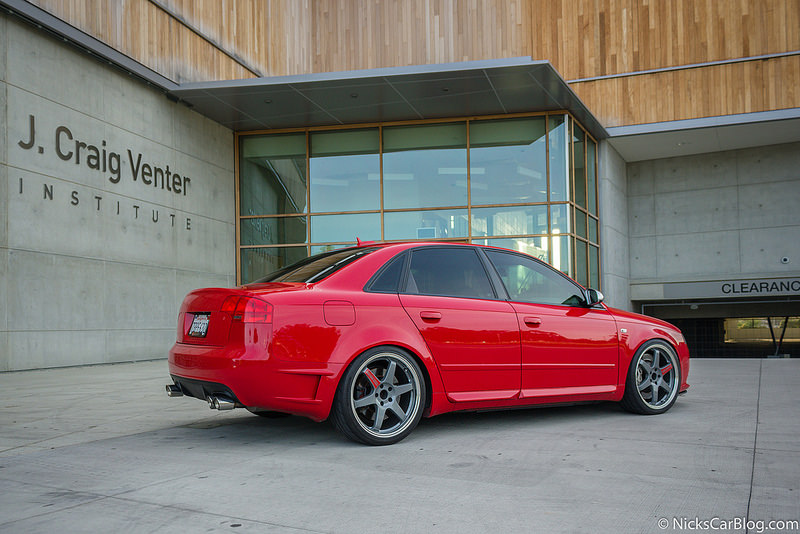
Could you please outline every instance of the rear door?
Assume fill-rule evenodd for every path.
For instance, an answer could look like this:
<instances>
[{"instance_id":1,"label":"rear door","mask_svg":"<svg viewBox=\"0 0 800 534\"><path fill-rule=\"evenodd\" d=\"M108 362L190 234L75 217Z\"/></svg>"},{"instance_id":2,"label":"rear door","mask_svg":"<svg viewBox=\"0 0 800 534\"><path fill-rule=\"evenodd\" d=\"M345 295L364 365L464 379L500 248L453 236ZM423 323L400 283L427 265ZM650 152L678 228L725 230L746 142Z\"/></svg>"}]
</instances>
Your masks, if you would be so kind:
<instances>
[{"instance_id":1,"label":"rear door","mask_svg":"<svg viewBox=\"0 0 800 534\"><path fill-rule=\"evenodd\" d=\"M600 395L615 391L617 382L618 344L616 322L603 306L586 307L583 301L582 288L553 269L529 257L509 252L488 249L486 253L502 280L518 318L522 347L522 397L556 397L566 395Z\"/></svg>"},{"instance_id":2,"label":"rear door","mask_svg":"<svg viewBox=\"0 0 800 534\"><path fill-rule=\"evenodd\" d=\"M520 386L521 356L519 332L515 311L509 303L497 298L483 263L474 247L443 246L419 248L412 251L404 287L400 292L401 302L426 342L440 370L448 398L455 402L511 399L519 396Z\"/></svg>"}]
</instances>

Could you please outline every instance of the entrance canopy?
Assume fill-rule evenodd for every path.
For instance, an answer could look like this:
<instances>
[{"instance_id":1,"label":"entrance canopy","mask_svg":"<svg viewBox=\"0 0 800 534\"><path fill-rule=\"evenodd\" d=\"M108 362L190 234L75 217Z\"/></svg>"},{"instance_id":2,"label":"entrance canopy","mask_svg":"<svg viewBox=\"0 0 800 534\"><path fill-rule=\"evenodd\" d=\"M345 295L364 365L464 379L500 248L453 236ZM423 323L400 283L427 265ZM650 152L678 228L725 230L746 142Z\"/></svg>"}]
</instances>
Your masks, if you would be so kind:
<instances>
[{"instance_id":1,"label":"entrance canopy","mask_svg":"<svg viewBox=\"0 0 800 534\"><path fill-rule=\"evenodd\" d=\"M560 76L548 61L534 61L527 57L509 59L415 66L198 83L185 83L170 91L172 95L192 106L198 112L235 131L241 131L393 121L503 114L522 112L567 110L598 140L608 137L607 132Z\"/></svg>"}]
</instances>

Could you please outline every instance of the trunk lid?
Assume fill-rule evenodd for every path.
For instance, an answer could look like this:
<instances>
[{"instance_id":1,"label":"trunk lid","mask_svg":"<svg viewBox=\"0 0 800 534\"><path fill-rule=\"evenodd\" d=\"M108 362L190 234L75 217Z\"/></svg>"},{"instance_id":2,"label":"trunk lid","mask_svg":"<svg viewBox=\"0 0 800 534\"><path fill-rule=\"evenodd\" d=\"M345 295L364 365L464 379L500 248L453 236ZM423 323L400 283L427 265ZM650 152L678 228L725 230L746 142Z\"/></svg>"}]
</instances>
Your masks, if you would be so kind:
<instances>
[{"instance_id":1,"label":"trunk lid","mask_svg":"<svg viewBox=\"0 0 800 534\"><path fill-rule=\"evenodd\" d=\"M256 284L239 288L210 288L194 290L185 297L179 312L178 323L177 342L186 344L212 346L223 346L228 343L231 326L234 321L233 313L229 311L222 311L223 304L229 297L256 296L263 300L268 300L270 294L304 289L309 286L305 284L269 283L267 284Z\"/></svg>"}]
</instances>

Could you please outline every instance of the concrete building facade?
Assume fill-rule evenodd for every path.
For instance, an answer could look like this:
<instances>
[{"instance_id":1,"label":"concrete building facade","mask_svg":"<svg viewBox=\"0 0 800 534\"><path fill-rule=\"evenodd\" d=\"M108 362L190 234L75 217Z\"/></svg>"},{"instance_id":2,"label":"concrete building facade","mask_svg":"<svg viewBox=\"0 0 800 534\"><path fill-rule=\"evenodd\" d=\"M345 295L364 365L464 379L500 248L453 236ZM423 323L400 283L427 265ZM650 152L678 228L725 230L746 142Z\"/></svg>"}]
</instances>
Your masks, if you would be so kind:
<instances>
[{"instance_id":1,"label":"concrete building facade","mask_svg":"<svg viewBox=\"0 0 800 534\"><path fill-rule=\"evenodd\" d=\"M609 305L666 318L683 328L695 356L800 355L800 73L800 7L794 1L744 2L726 11L715 5L681 7L628 0L620 9L581 2L575 12L543 2L402 2L383 7L359 1L206 3L142 0L110 5L91 1L1 0L0 23L0 371L161 358L174 340L176 312L183 296L194 287L235 285L308 254L353 243L357 236L380 240L413 239L484 242L535 253L585 284L601 288ZM425 169L389 168L390 157L419 162L420 149L454 152ZM527 151L525 166L503 153L504 145ZM410 203L394 202L409 191L392 186L420 183ZM409 142L424 130L434 137L425 147ZM301 141L297 150L280 148L292 135ZM454 194L427 188L438 179ZM491 155L478 167L478 148Z\"/></svg>"},{"instance_id":2,"label":"concrete building facade","mask_svg":"<svg viewBox=\"0 0 800 534\"><path fill-rule=\"evenodd\" d=\"M233 285L235 278L233 132L165 98L162 93L10 16L0 16L0 140L0 362L0 370L10 370L160 358L175 339L175 314L184 294L196 287Z\"/></svg>"}]
</instances>

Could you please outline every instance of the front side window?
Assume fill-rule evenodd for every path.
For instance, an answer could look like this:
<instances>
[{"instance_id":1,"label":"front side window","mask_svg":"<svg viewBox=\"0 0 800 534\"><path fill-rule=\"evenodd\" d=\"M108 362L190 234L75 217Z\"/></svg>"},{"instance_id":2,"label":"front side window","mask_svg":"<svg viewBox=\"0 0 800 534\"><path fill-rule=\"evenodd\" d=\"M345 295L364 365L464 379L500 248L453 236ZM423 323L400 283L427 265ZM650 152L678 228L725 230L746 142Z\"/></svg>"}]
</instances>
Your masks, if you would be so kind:
<instances>
[{"instance_id":1,"label":"front side window","mask_svg":"<svg viewBox=\"0 0 800 534\"><path fill-rule=\"evenodd\" d=\"M432 295L486 299L494 299L495 295L488 276L476 251L470 248L451 248L426 248L413 251L406 286L406 292L413 294Z\"/></svg>"},{"instance_id":2,"label":"front side window","mask_svg":"<svg viewBox=\"0 0 800 534\"><path fill-rule=\"evenodd\" d=\"M512 301L543 304L574 306L583 305L582 289L578 286L556 271L530 258L516 254L493 250L486 250L487 255L497 271Z\"/></svg>"}]
</instances>

